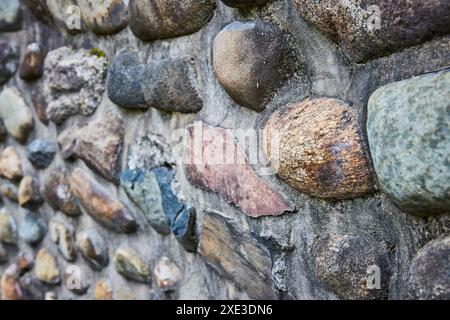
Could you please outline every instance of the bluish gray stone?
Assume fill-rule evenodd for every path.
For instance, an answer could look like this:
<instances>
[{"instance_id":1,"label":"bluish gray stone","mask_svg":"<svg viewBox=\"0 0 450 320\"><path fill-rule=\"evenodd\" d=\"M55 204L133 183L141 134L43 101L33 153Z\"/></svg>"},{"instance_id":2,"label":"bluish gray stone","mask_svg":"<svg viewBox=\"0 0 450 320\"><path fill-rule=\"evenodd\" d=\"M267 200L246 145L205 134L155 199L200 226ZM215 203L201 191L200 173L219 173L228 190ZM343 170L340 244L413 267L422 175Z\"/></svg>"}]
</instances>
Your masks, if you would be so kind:
<instances>
[{"instance_id":1,"label":"bluish gray stone","mask_svg":"<svg viewBox=\"0 0 450 320\"><path fill-rule=\"evenodd\" d=\"M141 86L141 80L144 68L144 65L141 63L137 52L122 51L116 55L109 70L107 85L107 90L109 99L120 107L132 109L146 109L149 107L145 104L144 95Z\"/></svg>"},{"instance_id":2,"label":"bluish gray stone","mask_svg":"<svg viewBox=\"0 0 450 320\"><path fill-rule=\"evenodd\" d=\"M56 144L44 139L37 139L28 145L27 150L27 156L29 160L36 168L40 169L44 169L48 167L51 163L57 151L57 146Z\"/></svg>"},{"instance_id":3,"label":"bluish gray stone","mask_svg":"<svg viewBox=\"0 0 450 320\"><path fill-rule=\"evenodd\" d=\"M32 245L39 243L44 237L47 231L45 223L39 217L32 213L27 213L21 223L19 229L19 236L26 242Z\"/></svg>"},{"instance_id":4,"label":"bluish gray stone","mask_svg":"<svg viewBox=\"0 0 450 320\"><path fill-rule=\"evenodd\" d=\"M450 132L449 128L450 120L450 70L423 75L384 86L375 91L370 98L368 106L367 129L372 158L381 188L386 193L405 211L412 214L423 216L434 214L450 212Z\"/></svg>"},{"instance_id":5,"label":"bluish gray stone","mask_svg":"<svg viewBox=\"0 0 450 320\"><path fill-rule=\"evenodd\" d=\"M166 167L154 168L153 171L158 182L161 192L163 203L163 208L170 225L170 227L173 233L186 250L191 251L195 251L198 245L198 241L195 232L195 222L196 214L195 209L190 207L179 199L172 189L172 182L174 178L174 172Z\"/></svg>"},{"instance_id":6,"label":"bluish gray stone","mask_svg":"<svg viewBox=\"0 0 450 320\"><path fill-rule=\"evenodd\" d=\"M20 29L21 25L21 21L20 0L2 0L0 3L0 31L4 32L5 31L16 31Z\"/></svg>"},{"instance_id":7,"label":"bluish gray stone","mask_svg":"<svg viewBox=\"0 0 450 320\"><path fill-rule=\"evenodd\" d=\"M20 55L17 45L8 42L3 39L0 43L0 85L5 84L14 74L18 68Z\"/></svg>"},{"instance_id":8,"label":"bluish gray stone","mask_svg":"<svg viewBox=\"0 0 450 320\"><path fill-rule=\"evenodd\" d=\"M159 185L153 172L141 170L127 170L122 175L121 184L132 201L142 210L152 227L160 234L167 235L171 232L167 217L164 213L163 202Z\"/></svg>"}]
</instances>

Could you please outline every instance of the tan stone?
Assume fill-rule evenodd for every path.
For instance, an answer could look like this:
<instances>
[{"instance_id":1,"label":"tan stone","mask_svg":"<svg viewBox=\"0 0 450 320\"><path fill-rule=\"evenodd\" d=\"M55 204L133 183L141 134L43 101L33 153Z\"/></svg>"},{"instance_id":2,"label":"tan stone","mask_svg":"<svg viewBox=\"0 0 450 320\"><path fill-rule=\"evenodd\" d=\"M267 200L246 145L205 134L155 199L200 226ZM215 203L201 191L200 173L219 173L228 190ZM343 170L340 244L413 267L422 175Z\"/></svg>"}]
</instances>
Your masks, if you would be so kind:
<instances>
[{"instance_id":1,"label":"tan stone","mask_svg":"<svg viewBox=\"0 0 450 320\"><path fill-rule=\"evenodd\" d=\"M95 300L114 300L114 296L112 287L110 281L106 279L101 279L97 284L95 288L94 297Z\"/></svg>"},{"instance_id":2,"label":"tan stone","mask_svg":"<svg viewBox=\"0 0 450 320\"><path fill-rule=\"evenodd\" d=\"M49 228L52 240L58 247L58 250L67 261L74 261L76 258L76 254L74 245L73 234L73 229L60 222L55 220L51 220L49 224Z\"/></svg>"},{"instance_id":3,"label":"tan stone","mask_svg":"<svg viewBox=\"0 0 450 320\"><path fill-rule=\"evenodd\" d=\"M13 244L17 243L17 226L15 221L13 217L6 209L2 209L0 212L0 242L8 244Z\"/></svg>"},{"instance_id":4,"label":"tan stone","mask_svg":"<svg viewBox=\"0 0 450 320\"><path fill-rule=\"evenodd\" d=\"M57 263L56 258L49 252L47 248L42 248L38 253L36 258L35 265L35 274L38 279L43 282L47 284L58 284L60 281L60 272Z\"/></svg>"},{"instance_id":5,"label":"tan stone","mask_svg":"<svg viewBox=\"0 0 450 320\"><path fill-rule=\"evenodd\" d=\"M154 273L156 282L158 287L164 291L169 291L174 289L183 278L181 270L167 257L162 257L157 264L154 269Z\"/></svg>"},{"instance_id":6,"label":"tan stone","mask_svg":"<svg viewBox=\"0 0 450 320\"><path fill-rule=\"evenodd\" d=\"M17 264L12 264L5 270L1 277L0 282L0 296L1 300L22 300L23 296L19 281L19 275L20 273Z\"/></svg>"},{"instance_id":7,"label":"tan stone","mask_svg":"<svg viewBox=\"0 0 450 320\"><path fill-rule=\"evenodd\" d=\"M11 180L20 180L23 175L21 163L19 156L16 150L13 146L9 146L2 151L1 150L0 157L0 175L5 178Z\"/></svg>"},{"instance_id":8,"label":"tan stone","mask_svg":"<svg viewBox=\"0 0 450 320\"><path fill-rule=\"evenodd\" d=\"M38 180L30 176L25 176L21 181L19 186L18 193L18 201L20 206L25 208L32 209L38 206L43 203L43 199L41 194L39 185Z\"/></svg>"}]
</instances>

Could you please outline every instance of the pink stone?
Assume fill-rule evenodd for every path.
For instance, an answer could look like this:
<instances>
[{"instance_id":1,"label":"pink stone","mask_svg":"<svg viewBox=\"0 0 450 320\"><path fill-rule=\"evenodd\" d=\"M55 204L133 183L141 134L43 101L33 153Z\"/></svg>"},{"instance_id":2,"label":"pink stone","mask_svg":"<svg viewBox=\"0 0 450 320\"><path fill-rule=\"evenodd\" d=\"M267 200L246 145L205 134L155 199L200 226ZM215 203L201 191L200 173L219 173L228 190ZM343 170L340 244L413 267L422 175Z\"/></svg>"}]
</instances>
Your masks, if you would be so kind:
<instances>
[{"instance_id":1,"label":"pink stone","mask_svg":"<svg viewBox=\"0 0 450 320\"><path fill-rule=\"evenodd\" d=\"M269 216L277 216L295 209L293 205L283 198L271 187L257 175L250 165L242 148L234 141L234 137L224 129L203 124L188 126L189 140L186 144L186 169L188 178L192 184L206 189L218 194L229 202L241 208L243 212L252 217Z\"/></svg>"}]
</instances>

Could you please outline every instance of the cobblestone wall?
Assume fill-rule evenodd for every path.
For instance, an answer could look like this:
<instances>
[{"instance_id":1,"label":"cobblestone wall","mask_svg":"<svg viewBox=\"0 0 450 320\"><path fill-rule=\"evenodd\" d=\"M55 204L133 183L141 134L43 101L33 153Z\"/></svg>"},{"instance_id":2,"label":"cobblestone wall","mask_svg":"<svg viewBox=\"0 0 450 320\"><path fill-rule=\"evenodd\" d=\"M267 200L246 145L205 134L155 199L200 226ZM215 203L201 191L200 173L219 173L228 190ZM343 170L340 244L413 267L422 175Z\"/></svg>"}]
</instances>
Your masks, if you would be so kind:
<instances>
[{"instance_id":1,"label":"cobblestone wall","mask_svg":"<svg viewBox=\"0 0 450 320\"><path fill-rule=\"evenodd\" d=\"M450 1L318 0L4 0L0 2L0 191L2 200L0 215L0 298L7 299L450 299L450 133Z\"/></svg>"}]
</instances>

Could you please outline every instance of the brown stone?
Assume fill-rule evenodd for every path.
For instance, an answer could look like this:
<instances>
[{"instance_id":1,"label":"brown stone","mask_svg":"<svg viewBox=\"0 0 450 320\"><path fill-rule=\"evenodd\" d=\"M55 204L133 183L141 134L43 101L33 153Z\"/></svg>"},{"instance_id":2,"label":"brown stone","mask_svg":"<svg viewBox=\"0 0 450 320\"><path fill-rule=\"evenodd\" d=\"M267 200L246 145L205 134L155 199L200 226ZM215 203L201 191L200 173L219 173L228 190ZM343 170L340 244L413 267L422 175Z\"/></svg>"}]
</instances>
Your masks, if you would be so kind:
<instances>
[{"instance_id":1,"label":"brown stone","mask_svg":"<svg viewBox=\"0 0 450 320\"><path fill-rule=\"evenodd\" d=\"M272 287L272 281L270 277L272 263L270 253L266 248L247 232L243 232L234 225L232 220L225 217L217 213L210 212L205 215L203 223L203 231L201 235L199 247L199 252L212 267L234 282L242 289L247 292L250 298L257 299L276 299L276 295Z\"/></svg>"},{"instance_id":2,"label":"brown stone","mask_svg":"<svg viewBox=\"0 0 450 320\"><path fill-rule=\"evenodd\" d=\"M35 269L34 269L36 277L41 281L47 284L58 284L60 281L60 272L57 263L56 258L49 252L47 248L43 248L38 251L35 263Z\"/></svg>"},{"instance_id":3,"label":"brown stone","mask_svg":"<svg viewBox=\"0 0 450 320\"><path fill-rule=\"evenodd\" d=\"M183 278L183 275L180 269L167 257L162 257L154 268L154 272L156 283L159 288L164 291L169 291L175 289L176 287Z\"/></svg>"},{"instance_id":4,"label":"brown stone","mask_svg":"<svg viewBox=\"0 0 450 320\"><path fill-rule=\"evenodd\" d=\"M0 294L1 300L22 300L23 296L19 281L20 280L19 276L20 276L19 268L18 268L17 264L12 264L5 270L1 277L0 282Z\"/></svg>"},{"instance_id":5,"label":"brown stone","mask_svg":"<svg viewBox=\"0 0 450 320\"><path fill-rule=\"evenodd\" d=\"M214 0L156 0L152 1L144 0L130 0L129 4L130 22L130 27L134 34L141 39L148 41L171 38L189 34L199 31L210 19L215 11L216 4Z\"/></svg>"},{"instance_id":6,"label":"brown stone","mask_svg":"<svg viewBox=\"0 0 450 320\"><path fill-rule=\"evenodd\" d=\"M25 80L33 80L41 77L43 73L43 67L45 58L42 50L38 43L32 43L27 46L20 68L20 77Z\"/></svg>"},{"instance_id":7,"label":"brown stone","mask_svg":"<svg viewBox=\"0 0 450 320\"><path fill-rule=\"evenodd\" d=\"M124 233L133 233L136 229L137 225L134 219L124 206L120 201L112 197L89 176L80 169L75 169L71 176L70 183L72 190L80 202L83 207L91 216L105 227L114 231Z\"/></svg>"},{"instance_id":8,"label":"brown stone","mask_svg":"<svg viewBox=\"0 0 450 320\"><path fill-rule=\"evenodd\" d=\"M19 186L18 193L18 200L20 206L28 209L33 209L41 205L44 201L40 192L40 188L39 183L36 178L29 176L25 176L21 181Z\"/></svg>"},{"instance_id":9,"label":"brown stone","mask_svg":"<svg viewBox=\"0 0 450 320\"><path fill-rule=\"evenodd\" d=\"M69 216L77 216L81 214L77 199L73 193L66 173L62 168L52 171L45 185L43 193L44 196L49 205L55 210L60 211Z\"/></svg>"},{"instance_id":10,"label":"brown stone","mask_svg":"<svg viewBox=\"0 0 450 320\"><path fill-rule=\"evenodd\" d=\"M61 222L52 219L49 224L49 228L52 240L57 246L59 251L64 258L68 261L73 262L76 258L76 254L73 237L73 229Z\"/></svg>"},{"instance_id":11,"label":"brown stone","mask_svg":"<svg viewBox=\"0 0 450 320\"><path fill-rule=\"evenodd\" d=\"M95 288L94 297L95 300L114 300L114 296L112 287L110 281L106 279L101 279L97 284Z\"/></svg>"},{"instance_id":12,"label":"brown stone","mask_svg":"<svg viewBox=\"0 0 450 320\"><path fill-rule=\"evenodd\" d=\"M66 157L72 157L77 156L81 159L91 168L97 171L106 178L114 182L118 182L120 167L120 162L125 132L123 120L116 112L109 111L86 126L79 129L69 129L69 135L64 135L58 141L62 147Z\"/></svg>"},{"instance_id":13,"label":"brown stone","mask_svg":"<svg viewBox=\"0 0 450 320\"><path fill-rule=\"evenodd\" d=\"M264 152L274 165L278 164L278 176L285 180L288 184L300 192L316 197L328 199L343 199L359 197L374 190L371 165L363 141L361 133L354 110L342 101L328 98L320 98L297 103L284 110L275 113L271 116L264 129Z\"/></svg>"},{"instance_id":14,"label":"brown stone","mask_svg":"<svg viewBox=\"0 0 450 320\"><path fill-rule=\"evenodd\" d=\"M187 143L187 156L188 156L186 168L188 177L191 183L216 193L231 203L241 208L243 212L252 217L269 216L275 216L280 215L287 211L293 211L294 207L277 193L263 180L256 174L249 164L247 160L244 152L239 145L234 142L234 137L222 128L202 124L199 126L196 125L188 127L191 142L200 139L201 148L197 148L191 143ZM234 151L232 157L224 156L222 151L225 150L225 145L228 151L231 146ZM227 159L233 159L232 163L227 163ZM209 156L214 153L216 156ZM218 155L222 155L219 160Z\"/></svg>"},{"instance_id":15,"label":"brown stone","mask_svg":"<svg viewBox=\"0 0 450 320\"><path fill-rule=\"evenodd\" d=\"M42 93L40 88L36 88L32 90L32 92L31 97L34 108L35 108L36 114L38 118L43 124L48 125L49 121L47 114L47 106L48 106L44 96Z\"/></svg>"},{"instance_id":16,"label":"brown stone","mask_svg":"<svg viewBox=\"0 0 450 320\"><path fill-rule=\"evenodd\" d=\"M109 261L108 254L108 247L105 241L99 233L94 229L86 229L77 233L76 238L77 248L81 253L83 257L88 263L91 268L95 270L100 270L107 266Z\"/></svg>"},{"instance_id":17,"label":"brown stone","mask_svg":"<svg viewBox=\"0 0 450 320\"><path fill-rule=\"evenodd\" d=\"M27 251L25 252L20 252L17 258L17 264L19 268L21 274L23 274L28 271L32 269L34 265L34 257L32 253Z\"/></svg>"},{"instance_id":18,"label":"brown stone","mask_svg":"<svg viewBox=\"0 0 450 320\"><path fill-rule=\"evenodd\" d=\"M320 1L312 0L295 0L297 10L303 17L329 36L342 47L343 51L352 59L359 62L386 55L405 47L416 45L431 39L436 36L447 34L450 29L450 5L449 1L433 0L426 1L418 0L399 1L381 0L324 0ZM379 15L380 29L374 28L378 13ZM379 8L379 12L371 9Z\"/></svg>"},{"instance_id":19,"label":"brown stone","mask_svg":"<svg viewBox=\"0 0 450 320\"><path fill-rule=\"evenodd\" d=\"M9 180L19 180L23 177L21 162L18 154L16 150L13 146L9 146L0 152L0 175L5 178Z\"/></svg>"}]
</instances>

